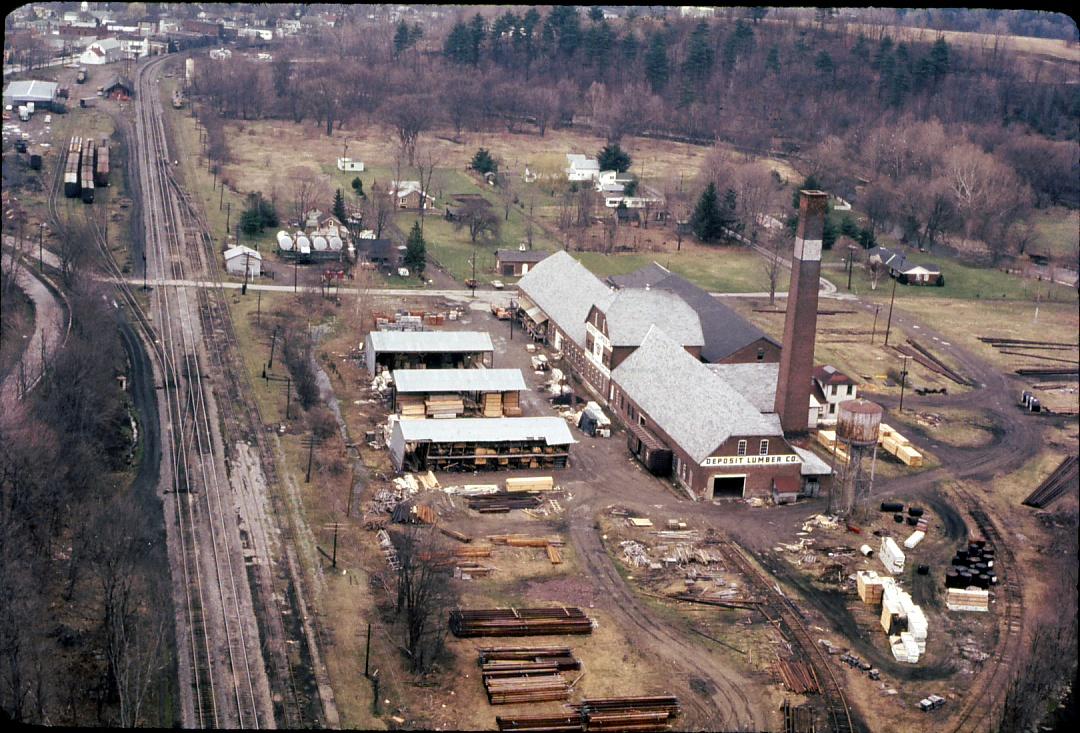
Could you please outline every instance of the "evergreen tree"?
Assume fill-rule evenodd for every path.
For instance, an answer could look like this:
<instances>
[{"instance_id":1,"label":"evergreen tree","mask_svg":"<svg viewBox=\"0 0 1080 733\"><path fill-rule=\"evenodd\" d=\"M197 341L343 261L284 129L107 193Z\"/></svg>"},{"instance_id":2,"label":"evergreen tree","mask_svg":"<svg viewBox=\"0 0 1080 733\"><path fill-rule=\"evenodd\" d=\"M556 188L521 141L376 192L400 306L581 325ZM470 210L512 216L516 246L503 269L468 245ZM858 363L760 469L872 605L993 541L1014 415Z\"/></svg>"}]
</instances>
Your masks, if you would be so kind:
<instances>
[{"instance_id":1,"label":"evergreen tree","mask_svg":"<svg viewBox=\"0 0 1080 733\"><path fill-rule=\"evenodd\" d=\"M568 58L574 54L581 42L580 19L574 6L557 5L553 7L546 19L544 25L542 35L551 52Z\"/></svg>"},{"instance_id":2,"label":"evergreen tree","mask_svg":"<svg viewBox=\"0 0 1080 733\"><path fill-rule=\"evenodd\" d=\"M838 236L839 231L833 219L829 214L827 209L823 227L822 240L822 248L826 250L831 250Z\"/></svg>"},{"instance_id":3,"label":"evergreen tree","mask_svg":"<svg viewBox=\"0 0 1080 733\"><path fill-rule=\"evenodd\" d=\"M803 184L794 190L792 196L792 206L798 211L800 198L799 194L801 190L821 190L821 185L814 175L810 175L804 180Z\"/></svg>"},{"instance_id":4,"label":"evergreen tree","mask_svg":"<svg viewBox=\"0 0 1080 733\"><path fill-rule=\"evenodd\" d=\"M403 18L397 26L395 32L393 40L394 56L397 57L409 47L410 31L408 26Z\"/></svg>"},{"instance_id":5,"label":"evergreen tree","mask_svg":"<svg viewBox=\"0 0 1080 733\"><path fill-rule=\"evenodd\" d=\"M351 181L351 186L354 191L355 195L359 198L365 197L362 181L358 175Z\"/></svg>"},{"instance_id":6,"label":"evergreen tree","mask_svg":"<svg viewBox=\"0 0 1080 733\"><path fill-rule=\"evenodd\" d=\"M869 59L869 48L866 37L861 32L857 37L856 41L851 50L852 56L863 63Z\"/></svg>"},{"instance_id":7,"label":"evergreen tree","mask_svg":"<svg viewBox=\"0 0 1080 733\"><path fill-rule=\"evenodd\" d=\"M754 47L754 33L751 25L740 19L736 23L724 46L723 53L725 66L729 69L733 68L739 59L750 55Z\"/></svg>"},{"instance_id":8,"label":"evergreen tree","mask_svg":"<svg viewBox=\"0 0 1080 733\"><path fill-rule=\"evenodd\" d=\"M481 52L485 36L485 22L483 17L478 12L473 18L469 26L469 60L472 65L477 65L481 56Z\"/></svg>"},{"instance_id":9,"label":"evergreen tree","mask_svg":"<svg viewBox=\"0 0 1080 733\"><path fill-rule=\"evenodd\" d=\"M697 24L688 41L687 48L687 55L682 67L683 73L699 83L705 80L711 70L714 60L714 54L712 45L709 41L709 25L703 21Z\"/></svg>"},{"instance_id":10,"label":"evergreen tree","mask_svg":"<svg viewBox=\"0 0 1080 733\"><path fill-rule=\"evenodd\" d=\"M850 214L845 214L841 220L840 227L840 233L853 239L857 239L859 232L859 228Z\"/></svg>"},{"instance_id":11,"label":"evergreen tree","mask_svg":"<svg viewBox=\"0 0 1080 733\"><path fill-rule=\"evenodd\" d=\"M621 44L621 50L624 60L628 63L632 63L637 57L639 49L639 43L635 34L632 30L628 30L627 34L623 38Z\"/></svg>"},{"instance_id":12,"label":"evergreen tree","mask_svg":"<svg viewBox=\"0 0 1080 733\"><path fill-rule=\"evenodd\" d=\"M777 46L773 44L770 48L767 55L765 63L766 69L774 74L779 75L781 68L779 53Z\"/></svg>"},{"instance_id":13,"label":"evergreen tree","mask_svg":"<svg viewBox=\"0 0 1080 733\"><path fill-rule=\"evenodd\" d=\"M418 23L413 25L409 32L408 43L409 46L414 46L423 36L423 30Z\"/></svg>"},{"instance_id":14,"label":"evergreen tree","mask_svg":"<svg viewBox=\"0 0 1080 733\"><path fill-rule=\"evenodd\" d=\"M945 76L949 71L950 63L948 45L944 37L939 37L932 46L929 57L935 80L939 80Z\"/></svg>"},{"instance_id":15,"label":"evergreen tree","mask_svg":"<svg viewBox=\"0 0 1080 733\"><path fill-rule=\"evenodd\" d=\"M444 43L444 55L455 63L464 65L470 63L471 34L468 27L462 22L458 22L453 26Z\"/></svg>"},{"instance_id":16,"label":"evergreen tree","mask_svg":"<svg viewBox=\"0 0 1080 733\"><path fill-rule=\"evenodd\" d=\"M590 20L594 23L598 23L604 19L603 9L597 6L594 6L590 8L588 15Z\"/></svg>"},{"instance_id":17,"label":"evergreen tree","mask_svg":"<svg viewBox=\"0 0 1080 733\"><path fill-rule=\"evenodd\" d=\"M830 55L826 51L822 50L818 54L815 59L815 67L820 73L832 76L835 74L835 68L834 63Z\"/></svg>"},{"instance_id":18,"label":"evergreen tree","mask_svg":"<svg viewBox=\"0 0 1080 733\"><path fill-rule=\"evenodd\" d=\"M882 37L877 50L871 63L871 67L879 71L883 71L883 66L887 59L891 61L893 43L891 38L887 35Z\"/></svg>"},{"instance_id":19,"label":"evergreen tree","mask_svg":"<svg viewBox=\"0 0 1080 733\"><path fill-rule=\"evenodd\" d=\"M600 22L593 24L585 33L585 39L584 43L588 60L594 65L602 65L609 60L610 53L616 42L616 36L610 25L605 19Z\"/></svg>"},{"instance_id":20,"label":"evergreen tree","mask_svg":"<svg viewBox=\"0 0 1080 733\"><path fill-rule=\"evenodd\" d=\"M414 273L421 278L426 268L426 244L417 221L413 225L406 242L406 250L404 264Z\"/></svg>"},{"instance_id":21,"label":"evergreen tree","mask_svg":"<svg viewBox=\"0 0 1080 733\"><path fill-rule=\"evenodd\" d=\"M333 205L332 212L339 222L344 224L347 220L347 213L344 196L342 191L339 187L336 191Z\"/></svg>"},{"instance_id":22,"label":"evergreen tree","mask_svg":"<svg viewBox=\"0 0 1080 733\"><path fill-rule=\"evenodd\" d=\"M699 240L706 243L711 243L719 240L723 235L723 220L715 184L710 182L701 195L691 217L690 223L692 231Z\"/></svg>"},{"instance_id":23,"label":"evergreen tree","mask_svg":"<svg viewBox=\"0 0 1080 733\"><path fill-rule=\"evenodd\" d=\"M621 149L619 143L610 143L603 148L599 153L597 159L601 171L610 170L614 170L620 173L627 171L630 167L632 163L630 155Z\"/></svg>"},{"instance_id":24,"label":"evergreen tree","mask_svg":"<svg viewBox=\"0 0 1080 733\"><path fill-rule=\"evenodd\" d=\"M645 67L645 75L653 92L658 94L665 87L669 76L669 70L667 54L667 45L663 36L659 31L651 37L649 47L644 59Z\"/></svg>"},{"instance_id":25,"label":"evergreen tree","mask_svg":"<svg viewBox=\"0 0 1080 733\"><path fill-rule=\"evenodd\" d=\"M497 173L498 169L498 164L490 152L481 147L474 155L470 164L470 168L481 174L492 173Z\"/></svg>"}]
</instances>

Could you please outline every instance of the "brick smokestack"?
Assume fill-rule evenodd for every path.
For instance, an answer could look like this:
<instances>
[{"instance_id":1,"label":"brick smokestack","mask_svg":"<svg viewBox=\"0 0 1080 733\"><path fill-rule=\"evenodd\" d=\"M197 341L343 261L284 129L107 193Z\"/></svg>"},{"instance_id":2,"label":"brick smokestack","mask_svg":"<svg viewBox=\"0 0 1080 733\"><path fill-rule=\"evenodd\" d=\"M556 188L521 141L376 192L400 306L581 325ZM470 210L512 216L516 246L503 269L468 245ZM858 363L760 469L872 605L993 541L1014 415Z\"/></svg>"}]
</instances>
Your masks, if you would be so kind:
<instances>
[{"instance_id":1,"label":"brick smokestack","mask_svg":"<svg viewBox=\"0 0 1080 733\"><path fill-rule=\"evenodd\" d=\"M788 294L783 341L775 401L775 408L785 432L798 433L807 431L813 368L822 241L828 194L820 191L801 190L799 205L799 218L792 260L791 279Z\"/></svg>"}]
</instances>

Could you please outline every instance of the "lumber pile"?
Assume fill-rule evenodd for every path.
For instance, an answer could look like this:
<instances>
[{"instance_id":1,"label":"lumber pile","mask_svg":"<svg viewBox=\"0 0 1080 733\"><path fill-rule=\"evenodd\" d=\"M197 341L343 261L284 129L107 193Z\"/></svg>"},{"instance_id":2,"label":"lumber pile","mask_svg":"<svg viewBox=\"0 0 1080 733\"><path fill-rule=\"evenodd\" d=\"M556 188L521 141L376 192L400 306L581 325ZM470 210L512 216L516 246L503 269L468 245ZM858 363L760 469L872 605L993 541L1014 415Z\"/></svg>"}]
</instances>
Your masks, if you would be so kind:
<instances>
[{"instance_id":1,"label":"lumber pile","mask_svg":"<svg viewBox=\"0 0 1080 733\"><path fill-rule=\"evenodd\" d=\"M571 714L524 716L498 716L495 721L500 731L564 732L613 731L630 731L657 732L670 730L672 721L681 713L681 708L675 696L665 696L612 698L585 700L579 704L570 706L576 710Z\"/></svg>"},{"instance_id":2,"label":"lumber pile","mask_svg":"<svg viewBox=\"0 0 1080 733\"><path fill-rule=\"evenodd\" d=\"M456 547L453 552L454 557L463 558L486 558L491 556L492 551L492 547L488 546L468 545L469 546Z\"/></svg>"},{"instance_id":3,"label":"lumber pile","mask_svg":"<svg viewBox=\"0 0 1080 733\"><path fill-rule=\"evenodd\" d=\"M836 431L822 429L817 431L816 440L833 454L843 463L847 463L849 457L847 452L841 445L837 443Z\"/></svg>"},{"instance_id":4,"label":"lumber pile","mask_svg":"<svg viewBox=\"0 0 1080 733\"><path fill-rule=\"evenodd\" d=\"M1021 504L1041 509L1049 505L1068 490L1072 486L1076 485L1080 471L1080 463L1076 456L1068 456Z\"/></svg>"},{"instance_id":5,"label":"lumber pile","mask_svg":"<svg viewBox=\"0 0 1080 733\"><path fill-rule=\"evenodd\" d=\"M472 538L458 531L447 528L443 526L439 526L437 529L443 534L456 540L467 544L471 542Z\"/></svg>"},{"instance_id":6,"label":"lumber pile","mask_svg":"<svg viewBox=\"0 0 1080 733\"><path fill-rule=\"evenodd\" d=\"M483 680L491 705L499 704L565 700L569 698L570 688L561 672L580 669L580 661L574 657L571 649L564 647L502 647L480 649L479 661L482 671Z\"/></svg>"},{"instance_id":7,"label":"lumber pile","mask_svg":"<svg viewBox=\"0 0 1080 733\"><path fill-rule=\"evenodd\" d=\"M516 547L528 547L543 548L550 545L561 546L565 543L560 537L537 537L519 534L501 534L499 535L488 535L487 539L494 544L499 545L506 545Z\"/></svg>"},{"instance_id":8,"label":"lumber pile","mask_svg":"<svg viewBox=\"0 0 1080 733\"><path fill-rule=\"evenodd\" d=\"M426 415L435 418L456 418L464 412L464 402L460 396L439 395L437 396L431 396L424 402Z\"/></svg>"},{"instance_id":9,"label":"lumber pile","mask_svg":"<svg viewBox=\"0 0 1080 733\"><path fill-rule=\"evenodd\" d=\"M505 479L505 490L508 492L537 492L552 491L556 490L553 477L549 476L544 476L540 477L513 477Z\"/></svg>"},{"instance_id":10,"label":"lumber pile","mask_svg":"<svg viewBox=\"0 0 1080 733\"><path fill-rule=\"evenodd\" d=\"M424 419L426 415L424 399L420 396L414 395L398 395L398 410L402 420L419 419Z\"/></svg>"},{"instance_id":11,"label":"lumber pile","mask_svg":"<svg viewBox=\"0 0 1080 733\"><path fill-rule=\"evenodd\" d=\"M857 571L856 576L857 593L865 605L875 608L881 605L885 587L893 585L895 581L889 577L879 576L876 571Z\"/></svg>"},{"instance_id":12,"label":"lumber pile","mask_svg":"<svg viewBox=\"0 0 1080 733\"><path fill-rule=\"evenodd\" d=\"M878 444L906 465L915 468L922 467L924 458L921 453L911 445L907 438L885 423L880 423Z\"/></svg>"},{"instance_id":13,"label":"lumber pile","mask_svg":"<svg viewBox=\"0 0 1080 733\"><path fill-rule=\"evenodd\" d=\"M504 416L509 417L519 417L523 414L520 405L518 391L509 391L502 393L502 411Z\"/></svg>"},{"instance_id":14,"label":"lumber pile","mask_svg":"<svg viewBox=\"0 0 1080 733\"><path fill-rule=\"evenodd\" d=\"M483 417L490 417L494 418L501 417L503 413L502 398L501 393L495 392L490 393L483 393L481 401L481 411Z\"/></svg>"},{"instance_id":15,"label":"lumber pile","mask_svg":"<svg viewBox=\"0 0 1080 733\"><path fill-rule=\"evenodd\" d=\"M512 669L518 671L527 671L537 665L551 665L555 671L568 671L581 669L581 664L570 647L483 647L479 650L479 662L484 671Z\"/></svg>"},{"instance_id":16,"label":"lumber pile","mask_svg":"<svg viewBox=\"0 0 1080 733\"><path fill-rule=\"evenodd\" d=\"M815 675L809 665L803 662L783 660L778 660L777 669L782 682L790 691L799 694L814 694L820 691Z\"/></svg>"},{"instance_id":17,"label":"lumber pile","mask_svg":"<svg viewBox=\"0 0 1080 733\"><path fill-rule=\"evenodd\" d=\"M490 704L494 705L505 704L568 700L570 693L570 687L561 673L546 675L505 677L484 675L483 680Z\"/></svg>"},{"instance_id":18,"label":"lumber pile","mask_svg":"<svg viewBox=\"0 0 1080 733\"><path fill-rule=\"evenodd\" d=\"M543 499L539 494L532 492L516 492L512 494L504 492L489 494L484 494L468 497L468 504L469 508L482 513L503 513L508 512L512 509L535 509L543 503Z\"/></svg>"},{"instance_id":19,"label":"lumber pile","mask_svg":"<svg viewBox=\"0 0 1080 733\"><path fill-rule=\"evenodd\" d=\"M449 628L454 635L463 638L483 636L511 636L592 634L592 621L581 609L574 607L555 607L557 608L489 609L468 610L456 609L449 614Z\"/></svg>"},{"instance_id":20,"label":"lumber pile","mask_svg":"<svg viewBox=\"0 0 1080 733\"><path fill-rule=\"evenodd\" d=\"M546 552L550 561L553 565L562 563L562 557L560 551L555 546L548 544L550 545L546 545Z\"/></svg>"},{"instance_id":21,"label":"lumber pile","mask_svg":"<svg viewBox=\"0 0 1080 733\"><path fill-rule=\"evenodd\" d=\"M391 517L394 523L419 524L427 524L432 525L437 523L437 516L434 508L430 506L421 504L417 504L407 501L402 501L393 510Z\"/></svg>"},{"instance_id":22,"label":"lumber pile","mask_svg":"<svg viewBox=\"0 0 1080 733\"><path fill-rule=\"evenodd\" d=\"M535 733L564 733L581 732L585 731L584 722L580 713L561 715L531 715L497 716L496 721L499 731L529 731Z\"/></svg>"},{"instance_id":23,"label":"lumber pile","mask_svg":"<svg viewBox=\"0 0 1080 733\"><path fill-rule=\"evenodd\" d=\"M468 580L477 577L486 577L492 574L496 569L495 567L474 562L463 562L456 565L453 572L453 578Z\"/></svg>"},{"instance_id":24,"label":"lumber pile","mask_svg":"<svg viewBox=\"0 0 1080 733\"><path fill-rule=\"evenodd\" d=\"M981 589L946 588L946 607L951 611L989 612L989 591Z\"/></svg>"}]
</instances>

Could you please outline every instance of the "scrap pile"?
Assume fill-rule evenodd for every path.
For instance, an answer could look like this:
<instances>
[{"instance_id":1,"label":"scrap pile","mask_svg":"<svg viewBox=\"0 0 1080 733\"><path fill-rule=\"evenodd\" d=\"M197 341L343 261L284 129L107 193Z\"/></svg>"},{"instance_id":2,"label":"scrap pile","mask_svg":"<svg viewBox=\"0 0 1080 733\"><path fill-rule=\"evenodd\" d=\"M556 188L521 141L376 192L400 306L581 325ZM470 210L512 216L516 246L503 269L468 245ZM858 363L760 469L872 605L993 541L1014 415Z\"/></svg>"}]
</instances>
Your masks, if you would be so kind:
<instances>
[{"instance_id":1,"label":"scrap pile","mask_svg":"<svg viewBox=\"0 0 1080 733\"><path fill-rule=\"evenodd\" d=\"M377 536L378 544L383 555L392 569L397 570L401 568L399 563L396 549L388 533L384 529L379 529Z\"/></svg>"},{"instance_id":2,"label":"scrap pile","mask_svg":"<svg viewBox=\"0 0 1080 733\"><path fill-rule=\"evenodd\" d=\"M391 518L394 523L417 524L436 524L437 518L434 508L428 505L419 504L409 501L402 501L393 509Z\"/></svg>"},{"instance_id":3,"label":"scrap pile","mask_svg":"<svg viewBox=\"0 0 1080 733\"><path fill-rule=\"evenodd\" d=\"M566 647L498 647L500 648L480 648L479 661L490 704L526 703L569 699L570 687L561 672L581 669L581 662L574 657L571 649Z\"/></svg>"},{"instance_id":4,"label":"scrap pile","mask_svg":"<svg viewBox=\"0 0 1080 733\"><path fill-rule=\"evenodd\" d=\"M648 551L646 547L640 543L632 540L626 540L619 543L623 551L623 558L625 563L633 567L650 567L652 563L648 555Z\"/></svg>"},{"instance_id":5,"label":"scrap pile","mask_svg":"<svg viewBox=\"0 0 1080 733\"><path fill-rule=\"evenodd\" d=\"M462 638L482 636L520 636L576 634L591 634L593 626L592 621L581 609L574 607L559 607L555 608L491 609L473 610L456 609L449 614L449 627L454 635Z\"/></svg>"},{"instance_id":6,"label":"scrap pile","mask_svg":"<svg viewBox=\"0 0 1080 733\"><path fill-rule=\"evenodd\" d=\"M562 564L562 557L558 548L564 545L564 541L559 537L536 537L518 534L509 535L489 535L488 539L494 544L515 547L527 547L544 549L551 564Z\"/></svg>"}]
</instances>

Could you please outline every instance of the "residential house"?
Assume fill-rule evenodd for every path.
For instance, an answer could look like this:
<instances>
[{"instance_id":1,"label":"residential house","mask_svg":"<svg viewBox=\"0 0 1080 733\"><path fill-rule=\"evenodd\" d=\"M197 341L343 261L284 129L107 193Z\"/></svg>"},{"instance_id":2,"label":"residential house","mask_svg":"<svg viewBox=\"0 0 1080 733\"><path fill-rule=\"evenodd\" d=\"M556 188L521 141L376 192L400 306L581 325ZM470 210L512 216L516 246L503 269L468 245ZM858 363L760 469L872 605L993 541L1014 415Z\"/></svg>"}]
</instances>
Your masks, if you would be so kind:
<instances>
[{"instance_id":1,"label":"residential house","mask_svg":"<svg viewBox=\"0 0 1080 733\"><path fill-rule=\"evenodd\" d=\"M224 48L217 49L214 49L209 52L209 56L211 59L220 61L230 59L232 55L232 51Z\"/></svg>"},{"instance_id":2,"label":"residential house","mask_svg":"<svg viewBox=\"0 0 1080 733\"><path fill-rule=\"evenodd\" d=\"M388 193L396 202L398 208L411 210L430 209L434 208L434 198L422 190L419 181L391 181Z\"/></svg>"},{"instance_id":3,"label":"residential house","mask_svg":"<svg viewBox=\"0 0 1080 733\"><path fill-rule=\"evenodd\" d=\"M404 260L405 246L399 245L388 239L367 239L363 238L356 241L357 257L373 264L380 269L387 272L395 272Z\"/></svg>"},{"instance_id":4,"label":"residential house","mask_svg":"<svg viewBox=\"0 0 1080 733\"><path fill-rule=\"evenodd\" d=\"M600 174L599 164L596 158L589 158L580 154L565 154L569 165L565 170L568 181L593 181L597 180Z\"/></svg>"},{"instance_id":5,"label":"residential house","mask_svg":"<svg viewBox=\"0 0 1080 733\"><path fill-rule=\"evenodd\" d=\"M868 251L868 260L872 262L876 261L881 263L888 268L889 276L895 278L901 284L934 285L942 285L944 281L940 267L932 264L918 264L908 259L905 253L879 246Z\"/></svg>"},{"instance_id":6,"label":"residential house","mask_svg":"<svg viewBox=\"0 0 1080 733\"><path fill-rule=\"evenodd\" d=\"M809 425L835 425L837 421L837 414L839 403L857 398L857 386L851 378L830 365L815 367L813 374L813 382L812 399L820 405L820 413L815 420L810 421Z\"/></svg>"},{"instance_id":7,"label":"residential house","mask_svg":"<svg viewBox=\"0 0 1080 733\"><path fill-rule=\"evenodd\" d=\"M100 40L96 40L88 45L86 49L79 57L79 63L85 65L101 65L122 60L124 56L120 41L114 37Z\"/></svg>"}]
</instances>

